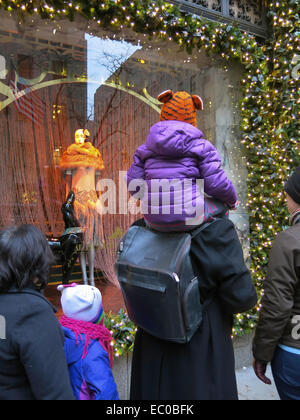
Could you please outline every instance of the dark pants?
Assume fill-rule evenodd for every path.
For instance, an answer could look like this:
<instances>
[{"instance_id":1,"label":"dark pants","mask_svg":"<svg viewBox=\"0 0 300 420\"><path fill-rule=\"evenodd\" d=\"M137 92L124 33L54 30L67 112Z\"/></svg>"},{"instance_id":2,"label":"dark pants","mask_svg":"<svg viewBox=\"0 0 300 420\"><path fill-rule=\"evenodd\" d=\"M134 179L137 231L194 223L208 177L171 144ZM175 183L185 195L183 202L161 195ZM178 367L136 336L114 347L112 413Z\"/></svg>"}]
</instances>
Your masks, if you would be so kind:
<instances>
[{"instance_id":1,"label":"dark pants","mask_svg":"<svg viewBox=\"0 0 300 420\"><path fill-rule=\"evenodd\" d=\"M272 371L275 382L279 396L280 396L281 400L300 400L300 355L291 353L278 347L275 354L274 358L272 362Z\"/></svg>"}]
</instances>

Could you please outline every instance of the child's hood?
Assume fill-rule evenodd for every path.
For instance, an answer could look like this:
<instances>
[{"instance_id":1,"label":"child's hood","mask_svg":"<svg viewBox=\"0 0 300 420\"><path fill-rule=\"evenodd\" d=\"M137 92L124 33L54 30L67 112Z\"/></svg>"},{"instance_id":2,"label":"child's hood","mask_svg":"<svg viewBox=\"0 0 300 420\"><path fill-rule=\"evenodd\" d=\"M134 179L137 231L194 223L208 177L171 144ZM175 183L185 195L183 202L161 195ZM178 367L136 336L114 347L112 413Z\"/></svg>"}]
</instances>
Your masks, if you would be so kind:
<instances>
[{"instance_id":1,"label":"child's hood","mask_svg":"<svg viewBox=\"0 0 300 420\"><path fill-rule=\"evenodd\" d=\"M162 121L151 127L150 131L145 144L148 150L159 156L174 157L178 157L187 156L192 148L195 146L195 141L203 141L203 133L198 129L190 124L184 122L171 120L167 121Z\"/></svg>"}]
</instances>

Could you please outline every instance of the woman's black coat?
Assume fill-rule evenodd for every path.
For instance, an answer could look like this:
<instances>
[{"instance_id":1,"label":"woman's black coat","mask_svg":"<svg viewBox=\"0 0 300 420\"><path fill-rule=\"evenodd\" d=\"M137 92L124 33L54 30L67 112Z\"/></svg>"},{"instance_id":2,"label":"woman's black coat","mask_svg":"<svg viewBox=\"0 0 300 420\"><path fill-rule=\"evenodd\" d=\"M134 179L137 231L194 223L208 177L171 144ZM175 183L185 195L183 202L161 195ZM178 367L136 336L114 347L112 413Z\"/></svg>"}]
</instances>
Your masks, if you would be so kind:
<instances>
[{"instance_id":1,"label":"woman's black coat","mask_svg":"<svg viewBox=\"0 0 300 420\"><path fill-rule=\"evenodd\" d=\"M212 300L205 311L202 325L188 344L175 344L157 339L141 330L137 332L135 343L132 366L131 395L131 400L234 400L238 398L235 371L234 351L231 338L233 314L243 312L252 308L257 303L257 295L251 279L250 273L245 264L241 245L232 222L227 219L221 219L212 224L197 236L193 241L192 250L193 257L200 274L201 297Z\"/></svg>"},{"instance_id":2,"label":"woman's black coat","mask_svg":"<svg viewBox=\"0 0 300 420\"><path fill-rule=\"evenodd\" d=\"M21 291L11 290L7 293L0 293L0 314L5 320L5 339L0 339L0 400L74 400L64 350L64 339L62 331L54 313L54 308L46 298L36 290L30 288Z\"/></svg>"}]
</instances>

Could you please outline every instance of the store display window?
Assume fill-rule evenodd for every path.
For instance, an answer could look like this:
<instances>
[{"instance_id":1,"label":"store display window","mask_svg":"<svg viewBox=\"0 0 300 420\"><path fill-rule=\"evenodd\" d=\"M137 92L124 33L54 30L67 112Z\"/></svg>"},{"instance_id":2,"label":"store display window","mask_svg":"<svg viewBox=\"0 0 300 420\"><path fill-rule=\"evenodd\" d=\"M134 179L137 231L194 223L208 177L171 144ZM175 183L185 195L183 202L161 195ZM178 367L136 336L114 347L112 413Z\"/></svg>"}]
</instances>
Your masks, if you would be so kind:
<instances>
[{"instance_id":1,"label":"store display window","mask_svg":"<svg viewBox=\"0 0 300 420\"><path fill-rule=\"evenodd\" d=\"M131 223L139 217L138 203L133 203L127 193L124 175L129 168L136 148L145 141L150 127L158 121L161 105L156 96L166 89L183 90L202 96L205 110L198 117L198 125L208 139L224 152L229 163L228 170L234 174L236 157L232 140L238 126L239 79L241 74L238 68L226 66L218 57L207 57L204 51L196 51L190 55L184 52L173 42L153 39L126 29L117 31L104 30L80 17L71 22L66 20L44 21L37 17L29 17L20 23L17 15L2 11L0 35L0 124L1 140L0 169L0 227L16 224L29 223L37 226L48 236L59 237L66 230L61 208L71 190L75 190L75 209L79 222L88 234L85 240L87 248L94 244L96 265L109 280L114 281L113 264L117 243ZM222 121L222 108L231 116ZM83 150L78 143L81 134L84 143Z\"/></svg>"}]
</instances>

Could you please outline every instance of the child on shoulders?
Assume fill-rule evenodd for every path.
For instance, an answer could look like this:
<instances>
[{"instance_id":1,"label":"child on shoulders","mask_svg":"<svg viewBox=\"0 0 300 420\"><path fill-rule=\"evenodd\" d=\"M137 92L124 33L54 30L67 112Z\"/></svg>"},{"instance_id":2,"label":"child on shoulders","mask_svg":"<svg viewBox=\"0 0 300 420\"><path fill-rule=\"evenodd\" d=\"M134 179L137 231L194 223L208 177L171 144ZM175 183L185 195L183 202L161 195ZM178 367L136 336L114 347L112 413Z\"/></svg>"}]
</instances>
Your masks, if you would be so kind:
<instances>
[{"instance_id":1,"label":"child on shoulders","mask_svg":"<svg viewBox=\"0 0 300 420\"><path fill-rule=\"evenodd\" d=\"M142 201L145 221L148 226L155 230L168 232L173 231L187 231L195 228L213 217L223 217L228 215L228 210L236 209L238 205L238 198L233 184L227 177L221 166L221 160L218 152L214 146L204 138L203 134L197 127L196 110L203 110L203 103L201 97L183 92L174 93L169 89L158 96L159 101L163 103L159 122L152 126L145 143L138 148L134 156L134 161L127 174L127 182L130 192L136 195L130 186L132 181L141 180L141 185L138 185L139 191L143 196L139 197ZM198 180L204 180L204 188L199 184Z\"/></svg>"}]
</instances>

